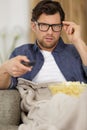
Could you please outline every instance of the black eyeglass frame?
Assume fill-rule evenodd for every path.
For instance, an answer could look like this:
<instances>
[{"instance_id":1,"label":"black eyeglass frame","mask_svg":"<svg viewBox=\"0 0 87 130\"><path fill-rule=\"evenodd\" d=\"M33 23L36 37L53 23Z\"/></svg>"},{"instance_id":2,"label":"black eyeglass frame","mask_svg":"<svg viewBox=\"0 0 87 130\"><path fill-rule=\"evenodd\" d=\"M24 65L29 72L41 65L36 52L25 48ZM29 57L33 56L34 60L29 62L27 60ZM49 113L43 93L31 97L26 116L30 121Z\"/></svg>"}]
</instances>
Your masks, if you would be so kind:
<instances>
[{"instance_id":1,"label":"black eyeglass frame","mask_svg":"<svg viewBox=\"0 0 87 130\"><path fill-rule=\"evenodd\" d=\"M60 32L62 29L63 24L62 23L58 24L51 24L43 23L36 21L35 20L35 24L38 25L40 31L47 32L51 26L52 31L56 32ZM40 25L47 25L49 27L45 30L42 30L40 27ZM60 26L61 27L60 30L56 31L55 31L53 27L55 27L56 26Z\"/></svg>"}]
</instances>

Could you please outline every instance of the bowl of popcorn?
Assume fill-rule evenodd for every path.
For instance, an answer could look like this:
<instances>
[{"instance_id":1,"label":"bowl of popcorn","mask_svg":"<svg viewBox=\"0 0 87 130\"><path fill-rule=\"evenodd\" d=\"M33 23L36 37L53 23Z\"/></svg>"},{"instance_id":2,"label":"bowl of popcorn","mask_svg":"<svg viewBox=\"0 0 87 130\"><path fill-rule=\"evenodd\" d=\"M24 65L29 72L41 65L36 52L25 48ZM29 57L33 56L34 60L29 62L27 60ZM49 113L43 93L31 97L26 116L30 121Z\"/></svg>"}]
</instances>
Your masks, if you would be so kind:
<instances>
[{"instance_id":1,"label":"bowl of popcorn","mask_svg":"<svg viewBox=\"0 0 87 130\"><path fill-rule=\"evenodd\" d=\"M82 82L81 83L79 82L75 82L67 81L69 82L55 83L48 86L48 87L52 94L53 95L57 94L58 93L62 93L67 94L71 96L78 96L87 88L87 84L86 84Z\"/></svg>"}]
</instances>

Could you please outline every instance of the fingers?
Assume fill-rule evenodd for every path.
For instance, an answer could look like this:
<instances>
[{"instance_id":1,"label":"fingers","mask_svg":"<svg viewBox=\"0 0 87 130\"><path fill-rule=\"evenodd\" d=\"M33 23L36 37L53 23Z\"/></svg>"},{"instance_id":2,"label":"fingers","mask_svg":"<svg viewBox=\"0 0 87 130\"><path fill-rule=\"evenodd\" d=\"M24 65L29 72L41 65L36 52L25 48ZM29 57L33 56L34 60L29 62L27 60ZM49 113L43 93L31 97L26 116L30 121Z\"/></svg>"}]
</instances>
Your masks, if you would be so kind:
<instances>
[{"instance_id":1,"label":"fingers","mask_svg":"<svg viewBox=\"0 0 87 130\"><path fill-rule=\"evenodd\" d=\"M32 70L32 67L26 67L20 63L21 64L14 65L10 71L9 70L10 74L11 75L15 77L21 76L22 75Z\"/></svg>"},{"instance_id":2,"label":"fingers","mask_svg":"<svg viewBox=\"0 0 87 130\"><path fill-rule=\"evenodd\" d=\"M22 62L21 61L29 62L29 60L26 56L22 56L20 55L16 57L18 61Z\"/></svg>"},{"instance_id":3,"label":"fingers","mask_svg":"<svg viewBox=\"0 0 87 130\"><path fill-rule=\"evenodd\" d=\"M21 70L19 70L15 68L15 69L11 71L10 75L12 75L14 77L18 77L28 72L29 71L32 71L31 70L30 68L27 72L27 70L19 69Z\"/></svg>"},{"instance_id":4,"label":"fingers","mask_svg":"<svg viewBox=\"0 0 87 130\"><path fill-rule=\"evenodd\" d=\"M65 21L61 22L63 23L63 28L66 33L69 40L72 44L74 44L78 42L78 39L81 39L81 27L75 23L73 22Z\"/></svg>"},{"instance_id":5,"label":"fingers","mask_svg":"<svg viewBox=\"0 0 87 130\"><path fill-rule=\"evenodd\" d=\"M73 25L77 25L73 22L67 21L63 21L63 24L68 25L72 24Z\"/></svg>"},{"instance_id":6,"label":"fingers","mask_svg":"<svg viewBox=\"0 0 87 130\"><path fill-rule=\"evenodd\" d=\"M27 73L27 72L32 70L32 67L27 67L25 66L21 63L22 61L29 62L29 59L25 56L17 56L13 58L9 60L8 60L5 66L6 66L6 69L9 74L14 77L17 77L22 75L26 73Z\"/></svg>"},{"instance_id":7,"label":"fingers","mask_svg":"<svg viewBox=\"0 0 87 130\"><path fill-rule=\"evenodd\" d=\"M73 34L77 25L73 22L63 21L63 28L66 32L68 34Z\"/></svg>"}]
</instances>

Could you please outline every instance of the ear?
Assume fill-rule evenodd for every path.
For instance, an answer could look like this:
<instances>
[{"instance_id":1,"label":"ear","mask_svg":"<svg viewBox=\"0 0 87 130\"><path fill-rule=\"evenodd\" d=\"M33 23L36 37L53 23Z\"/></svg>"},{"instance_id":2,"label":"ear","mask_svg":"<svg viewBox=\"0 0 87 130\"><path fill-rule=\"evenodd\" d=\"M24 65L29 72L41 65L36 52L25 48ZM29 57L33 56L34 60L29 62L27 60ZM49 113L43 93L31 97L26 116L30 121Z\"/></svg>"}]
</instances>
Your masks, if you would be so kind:
<instances>
[{"instance_id":1,"label":"ear","mask_svg":"<svg viewBox=\"0 0 87 130\"><path fill-rule=\"evenodd\" d=\"M36 24L33 22L31 22L31 27L34 32L36 31Z\"/></svg>"}]
</instances>

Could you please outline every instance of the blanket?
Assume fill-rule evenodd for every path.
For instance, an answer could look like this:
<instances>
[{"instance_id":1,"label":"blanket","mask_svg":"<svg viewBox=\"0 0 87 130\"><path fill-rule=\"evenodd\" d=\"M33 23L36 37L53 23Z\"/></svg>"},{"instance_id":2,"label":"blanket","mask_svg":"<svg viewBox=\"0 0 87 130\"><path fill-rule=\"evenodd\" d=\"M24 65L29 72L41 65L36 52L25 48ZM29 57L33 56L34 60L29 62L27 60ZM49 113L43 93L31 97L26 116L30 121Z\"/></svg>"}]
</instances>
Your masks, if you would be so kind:
<instances>
[{"instance_id":1,"label":"blanket","mask_svg":"<svg viewBox=\"0 0 87 130\"><path fill-rule=\"evenodd\" d=\"M87 130L87 89L85 89L84 93L83 91L79 97L72 96L62 93L57 93L54 95L52 95L51 91L50 91L48 86L51 84L51 85L54 83L35 83L31 81L20 78L19 77L17 88L20 93L21 97L21 107L22 113L21 111L21 116L23 123L19 126L18 130Z\"/></svg>"}]
</instances>

